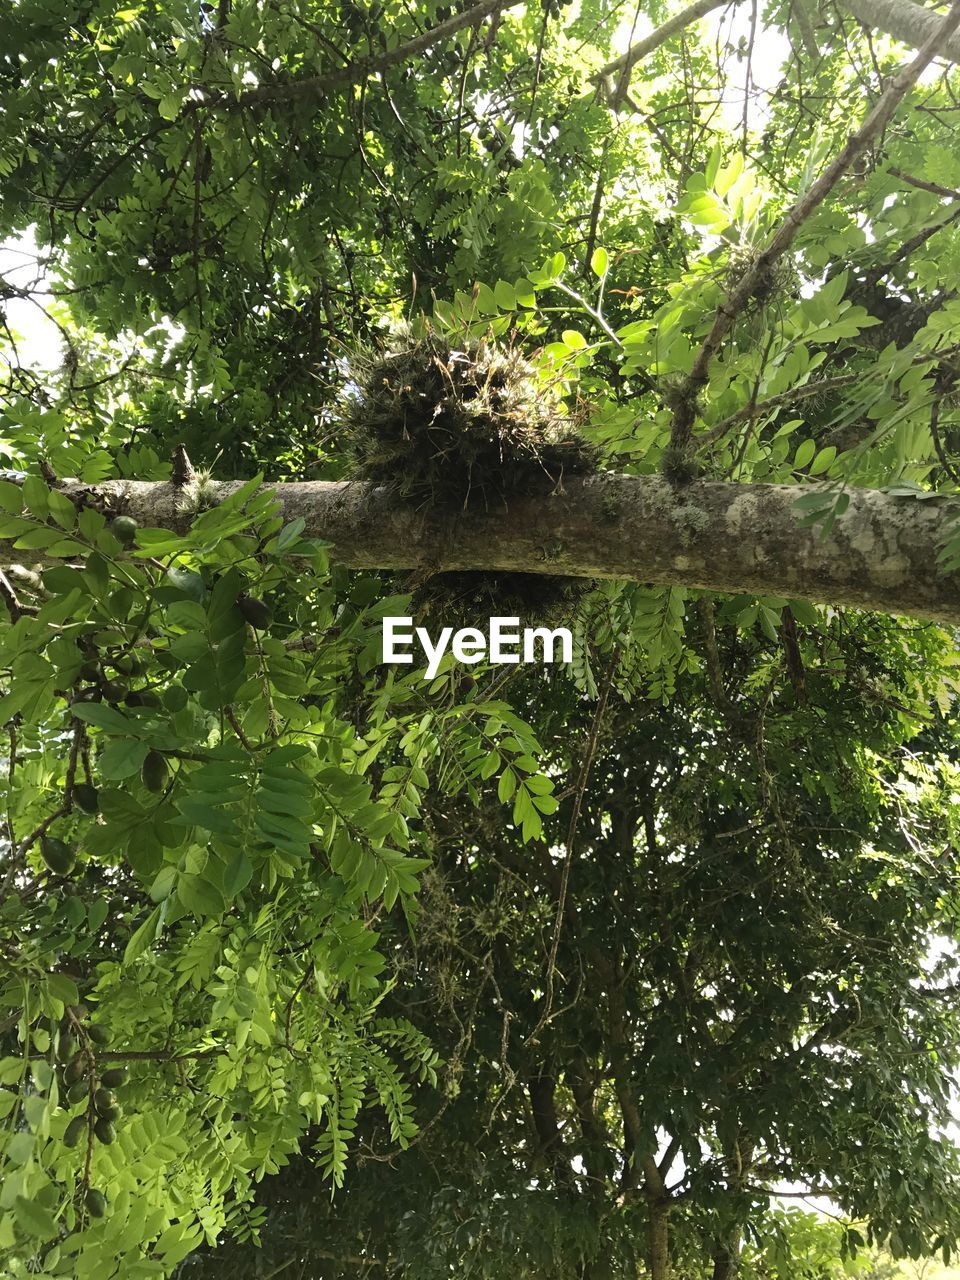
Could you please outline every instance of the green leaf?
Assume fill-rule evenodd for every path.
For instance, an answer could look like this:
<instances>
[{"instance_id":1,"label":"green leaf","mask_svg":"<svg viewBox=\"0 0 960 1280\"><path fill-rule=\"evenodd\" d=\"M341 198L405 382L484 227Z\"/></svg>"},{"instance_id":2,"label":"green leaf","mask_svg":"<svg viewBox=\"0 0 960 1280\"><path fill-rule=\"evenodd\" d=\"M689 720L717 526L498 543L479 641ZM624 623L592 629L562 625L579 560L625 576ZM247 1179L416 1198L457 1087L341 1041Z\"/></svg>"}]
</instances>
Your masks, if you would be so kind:
<instances>
[{"instance_id":1,"label":"green leaf","mask_svg":"<svg viewBox=\"0 0 960 1280\"><path fill-rule=\"evenodd\" d=\"M173 891L176 884L178 873L177 867L171 864L165 864L158 873L149 891L149 895L152 901L159 903L165 900Z\"/></svg>"},{"instance_id":2,"label":"green leaf","mask_svg":"<svg viewBox=\"0 0 960 1280\"><path fill-rule=\"evenodd\" d=\"M832 446L828 446L818 452L814 460L809 469L809 475L815 475L820 474L829 469L836 457L837 453L836 447Z\"/></svg>"},{"instance_id":3,"label":"green leaf","mask_svg":"<svg viewBox=\"0 0 960 1280\"><path fill-rule=\"evenodd\" d=\"M49 490L46 484L36 475L29 475L24 481L22 487L23 504L33 514L43 519L47 517L49 506Z\"/></svg>"},{"instance_id":4,"label":"green leaf","mask_svg":"<svg viewBox=\"0 0 960 1280\"><path fill-rule=\"evenodd\" d=\"M222 887L228 901L234 899L244 890L251 879L253 871L252 863L245 853L239 852L227 865L224 870Z\"/></svg>"},{"instance_id":5,"label":"green leaf","mask_svg":"<svg viewBox=\"0 0 960 1280\"><path fill-rule=\"evenodd\" d=\"M78 1003L79 993L75 982L64 974L53 973L46 976L45 983L48 992L56 999L65 1005Z\"/></svg>"},{"instance_id":6,"label":"green leaf","mask_svg":"<svg viewBox=\"0 0 960 1280\"><path fill-rule=\"evenodd\" d=\"M77 510L73 503L64 495L56 491L51 491L48 497L50 515L63 529L68 531L73 529L77 520Z\"/></svg>"},{"instance_id":7,"label":"green leaf","mask_svg":"<svg viewBox=\"0 0 960 1280\"><path fill-rule=\"evenodd\" d=\"M135 735L138 727L126 716L115 708L104 703L84 703L73 706L73 714L80 720L110 732Z\"/></svg>"},{"instance_id":8,"label":"green leaf","mask_svg":"<svg viewBox=\"0 0 960 1280\"><path fill-rule=\"evenodd\" d=\"M609 256L607 250L602 247L598 247L594 251L591 257L591 269L597 277L602 278L607 273L609 262Z\"/></svg>"},{"instance_id":9,"label":"green leaf","mask_svg":"<svg viewBox=\"0 0 960 1280\"><path fill-rule=\"evenodd\" d=\"M535 288L531 281L524 276L514 282L515 297L517 302L521 307L528 308L532 308L536 306L536 295Z\"/></svg>"},{"instance_id":10,"label":"green leaf","mask_svg":"<svg viewBox=\"0 0 960 1280\"><path fill-rule=\"evenodd\" d=\"M807 439L800 444L795 453L793 464L794 469L802 469L808 466L813 458L816 451L816 445L815 441L811 439Z\"/></svg>"},{"instance_id":11,"label":"green leaf","mask_svg":"<svg viewBox=\"0 0 960 1280\"><path fill-rule=\"evenodd\" d=\"M513 286L504 280L500 279L496 284L494 290L495 299L499 308L505 311L514 311L517 307L517 295Z\"/></svg>"},{"instance_id":12,"label":"green leaf","mask_svg":"<svg viewBox=\"0 0 960 1280\"><path fill-rule=\"evenodd\" d=\"M54 1238L57 1234L56 1220L51 1212L46 1209L35 1200L18 1195L15 1202L15 1211L17 1222L25 1233L30 1237L44 1240Z\"/></svg>"},{"instance_id":13,"label":"green leaf","mask_svg":"<svg viewBox=\"0 0 960 1280\"><path fill-rule=\"evenodd\" d=\"M305 521L304 517L299 517L284 526L277 538L275 548L276 552L281 553L298 542L305 527Z\"/></svg>"},{"instance_id":14,"label":"green leaf","mask_svg":"<svg viewBox=\"0 0 960 1280\"><path fill-rule=\"evenodd\" d=\"M197 917L216 916L222 914L225 904L222 894L208 879L201 875L184 875L178 880L177 895L183 905Z\"/></svg>"},{"instance_id":15,"label":"green leaf","mask_svg":"<svg viewBox=\"0 0 960 1280\"><path fill-rule=\"evenodd\" d=\"M561 334L563 343L572 350L579 350L584 348L588 345L586 339L579 331L568 329Z\"/></svg>"},{"instance_id":16,"label":"green leaf","mask_svg":"<svg viewBox=\"0 0 960 1280\"><path fill-rule=\"evenodd\" d=\"M155 940L159 932L161 905L153 909L131 937L125 948L122 962L124 966L128 966L146 952Z\"/></svg>"},{"instance_id":17,"label":"green leaf","mask_svg":"<svg viewBox=\"0 0 960 1280\"><path fill-rule=\"evenodd\" d=\"M5 480L0 480L0 511L13 515L19 515L23 507L23 494L20 486Z\"/></svg>"}]
</instances>

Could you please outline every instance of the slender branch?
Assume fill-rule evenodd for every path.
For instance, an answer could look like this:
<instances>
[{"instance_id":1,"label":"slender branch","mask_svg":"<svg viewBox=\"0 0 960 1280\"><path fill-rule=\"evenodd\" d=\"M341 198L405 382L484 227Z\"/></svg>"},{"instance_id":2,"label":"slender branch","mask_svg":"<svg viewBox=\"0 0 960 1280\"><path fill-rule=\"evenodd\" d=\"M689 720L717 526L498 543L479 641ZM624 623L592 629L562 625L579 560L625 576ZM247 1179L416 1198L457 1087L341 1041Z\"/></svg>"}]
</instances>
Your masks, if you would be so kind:
<instances>
[{"instance_id":1,"label":"slender branch","mask_svg":"<svg viewBox=\"0 0 960 1280\"><path fill-rule=\"evenodd\" d=\"M939 422L940 400L936 398L931 405L930 418L930 431L935 450L942 467L952 483L956 484L960 483L960 477L946 455L939 430Z\"/></svg>"},{"instance_id":2,"label":"slender branch","mask_svg":"<svg viewBox=\"0 0 960 1280\"><path fill-rule=\"evenodd\" d=\"M425 31L406 42L375 57L368 57L321 75L281 83L262 85L244 92L232 104L242 108L265 102L283 101L306 95L322 94L328 90L362 82L390 68L417 56L465 28L476 25L489 17L518 6L520 0L481 0L477 4Z\"/></svg>"},{"instance_id":3,"label":"slender branch","mask_svg":"<svg viewBox=\"0 0 960 1280\"><path fill-rule=\"evenodd\" d=\"M615 107L621 104L629 84L629 74L637 63L661 46L673 36L712 11L727 4L730 0L696 0L669 19L653 32L631 46L626 53L608 63L592 76L592 81L602 86L611 105Z\"/></svg>"},{"instance_id":4,"label":"slender branch","mask_svg":"<svg viewBox=\"0 0 960 1280\"><path fill-rule=\"evenodd\" d=\"M671 1140L661 1159L657 1165L657 1169L661 1179L665 1179L681 1147L681 1143L679 1138L674 1136Z\"/></svg>"},{"instance_id":5,"label":"slender branch","mask_svg":"<svg viewBox=\"0 0 960 1280\"><path fill-rule=\"evenodd\" d=\"M220 1047L179 1053L171 1050L115 1051L96 1051L97 1062L154 1061L162 1063L176 1063L191 1060L200 1060L221 1055L227 1050ZM33 1053L29 1055L30 1060L47 1060L48 1053Z\"/></svg>"},{"instance_id":6,"label":"slender branch","mask_svg":"<svg viewBox=\"0 0 960 1280\"><path fill-rule=\"evenodd\" d=\"M598 743L603 716L620 656L620 650L618 645L611 655L590 728L588 739L581 763L566 838L566 853L561 876L561 881L546 975L546 990L543 1009L536 1025L524 1042L525 1047L537 1041L541 1030L550 1020L553 1002L556 967L564 918L566 902L582 803Z\"/></svg>"},{"instance_id":7,"label":"slender branch","mask_svg":"<svg viewBox=\"0 0 960 1280\"><path fill-rule=\"evenodd\" d=\"M785 405L792 405L805 399L857 384L862 384L872 371L860 371L856 373L840 375L796 386L758 403L749 403L722 420L696 439L697 450L709 447L718 441L734 426L745 420L752 419ZM912 365L935 364L956 354L960 347L952 346L942 350L922 353L913 359Z\"/></svg>"},{"instance_id":8,"label":"slender branch","mask_svg":"<svg viewBox=\"0 0 960 1280\"><path fill-rule=\"evenodd\" d=\"M6 575L0 570L0 595L7 608L10 615L11 622L16 623L24 613L24 609L12 585Z\"/></svg>"},{"instance_id":9,"label":"slender branch","mask_svg":"<svg viewBox=\"0 0 960 1280\"><path fill-rule=\"evenodd\" d=\"M895 166L890 166L887 171L893 176L913 187L947 198L960 201L960 191L914 176Z\"/></svg>"}]
</instances>

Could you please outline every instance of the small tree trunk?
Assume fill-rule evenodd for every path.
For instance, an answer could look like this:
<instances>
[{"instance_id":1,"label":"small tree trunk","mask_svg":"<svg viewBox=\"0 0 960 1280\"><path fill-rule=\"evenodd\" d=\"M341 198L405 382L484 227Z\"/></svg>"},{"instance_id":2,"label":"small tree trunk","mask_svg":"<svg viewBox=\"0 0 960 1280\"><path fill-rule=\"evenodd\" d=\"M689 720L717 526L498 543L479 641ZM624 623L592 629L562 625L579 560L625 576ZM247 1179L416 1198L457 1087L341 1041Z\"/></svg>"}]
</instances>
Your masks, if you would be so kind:
<instances>
[{"instance_id":1,"label":"small tree trunk","mask_svg":"<svg viewBox=\"0 0 960 1280\"><path fill-rule=\"evenodd\" d=\"M713 1265L712 1280L735 1280L739 1267L739 1238L736 1243L731 1245L720 1245L715 1248L713 1256Z\"/></svg>"},{"instance_id":2,"label":"small tree trunk","mask_svg":"<svg viewBox=\"0 0 960 1280\"><path fill-rule=\"evenodd\" d=\"M649 1253L649 1267L651 1280L669 1280L670 1274L669 1235L669 1206L662 1201L651 1199L649 1203L649 1224L648 1231Z\"/></svg>"}]
</instances>

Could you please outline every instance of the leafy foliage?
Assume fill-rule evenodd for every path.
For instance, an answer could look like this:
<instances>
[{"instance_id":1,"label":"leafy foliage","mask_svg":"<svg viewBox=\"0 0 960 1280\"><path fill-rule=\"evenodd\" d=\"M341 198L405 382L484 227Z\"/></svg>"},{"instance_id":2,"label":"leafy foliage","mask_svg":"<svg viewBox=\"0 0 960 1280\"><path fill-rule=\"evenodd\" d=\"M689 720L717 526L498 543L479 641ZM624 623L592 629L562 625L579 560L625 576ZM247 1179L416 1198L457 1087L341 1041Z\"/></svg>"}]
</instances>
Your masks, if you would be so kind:
<instances>
[{"instance_id":1,"label":"leafy foliage","mask_svg":"<svg viewBox=\"0 0 960 1280\"><path fill-rule=\"evenodd\" d=\"M191 6L164 0L20 0L0 13L0 233L37 268L2 268L0 479L0 726L0 1266L12 1276L128 1277L271 1273L582 1277L688 1276L826 1276L859 1270L866 1247L912 1256L956 1248L960 1196L949 1104L957 1065L956 637L937 628L815 609L801 597L730 596L607 582L535 599L529 581L418 583L343 572L296 520L284 525L264 479L341 479L354 468L451 514L599 465L635 474L795 485L803 516L829 537L856 486L885 489L908 504L956 494L960 162L952 136L956 72L933 67L849 173L799 223L789 251L767 267L763 250L851 132L851 105L884 94L904 50L839 7L802 1L687 25L626 70L607 65L643 28L616 0L456 9L430 0L231 0ZM550 608L577 631L571 669L530 677L444 661L435 680L380 665L380 621L386 613L514 611ZM171 480L170 450L184 445L202 471L180 487L177 528L133 528L85 487ZM827 1195L849 1220L835 1229L770 1207L770 1193L795 1186ZM692 399L688 383L709 333L742 280L756 281ZM30 363L18 329L45 310L60 362ZM207 510L203 467L240 482L229 500ZM692 497L677 528L678 556L697 544L703 521ZM960 529L944 522L942 567L958 564ZM693 417L689 442L675 441L679 409ZM673 15L659 1L642 14L655 26Z\"/></svg>"}]
</instances>

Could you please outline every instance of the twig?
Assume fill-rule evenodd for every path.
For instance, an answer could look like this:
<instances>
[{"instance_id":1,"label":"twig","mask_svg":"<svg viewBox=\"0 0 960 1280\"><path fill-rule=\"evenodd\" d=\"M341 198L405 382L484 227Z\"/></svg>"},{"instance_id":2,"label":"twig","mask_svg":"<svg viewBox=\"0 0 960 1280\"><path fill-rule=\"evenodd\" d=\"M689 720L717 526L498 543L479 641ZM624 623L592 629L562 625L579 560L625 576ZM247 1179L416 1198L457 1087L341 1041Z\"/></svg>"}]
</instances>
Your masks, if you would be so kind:
<instances>
[{"instance_id":1,"label":"twig","mask_svg":"<svg viewBox=\"0 0 960 1280\"><path fill-rule=\"evenodd\" d=\"M304 989L312 976L314 971L314 966L311 960L306 966L302 977L287 1003L284 1021L284 1039L287 1050L294 1056L299 1056L291 1044L290 1039L291 1024L294 1005L298 997Z\"/></svg>"},{"instance_id":2,"label":"twig","mask_svg":"<svg viewBox=\"0 0 960 1280\"><path fill-rule=\"evenodd\" d=\"M546 990L543 1010L533 1030L524 1041L524 1048L536 1042L540 1032L550 1019L553 1001L556 968L570 876L582 803L598 743L602 718L605 710L620 654L620 645L614 648L608 666L605 679L599 695L579 773L566 839L566 854L562 875L546 976Z\"/></svg>"},{"instance_id":3,"label":"twig","mask_svg":"<svg viewBox=\"0 0 960 1280\"><path fill-rule=\"evenodd\" d=\"M16 623L25 611L5 573L0 570L0 595L7 607L12 622Z\"/></svg>"},{"instance_id":4,"label":"twig","mask_svg":"<svg viewBox=\"0 0 960 1280\"><path fill-rule=\"evenodd\" d=\"M228 704L224 709L227 719L245 750L252 754L256 752L257 748L246 735L240 723L235 710L233 706Z\"/></svg>"}]
</instances>

